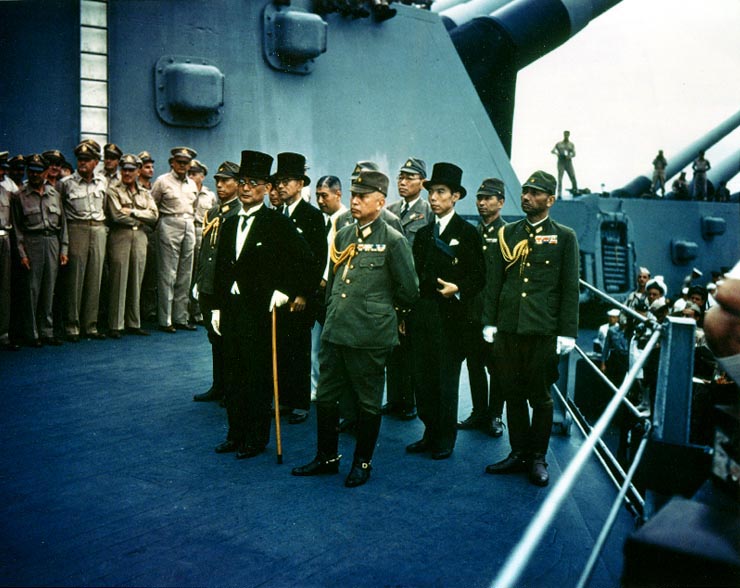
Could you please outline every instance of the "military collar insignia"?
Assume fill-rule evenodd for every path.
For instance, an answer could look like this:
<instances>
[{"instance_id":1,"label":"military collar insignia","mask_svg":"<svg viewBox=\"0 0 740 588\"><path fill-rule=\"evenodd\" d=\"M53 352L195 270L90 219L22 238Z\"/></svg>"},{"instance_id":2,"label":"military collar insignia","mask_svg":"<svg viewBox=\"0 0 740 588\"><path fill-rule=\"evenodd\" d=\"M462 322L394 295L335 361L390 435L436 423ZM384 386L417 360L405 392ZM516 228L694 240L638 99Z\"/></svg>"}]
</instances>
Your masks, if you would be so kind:
<instances>
[{"instance_id":1,"label":"military collar insignia","mask_svg":"<svg viewBox=\"0 0 740 588\"><path fill-rule=\"evenodd\" d=\"M221 208L221 212L226 213L231 209L231 204L226 204Z\"/></svg>"},{"instance_id":2,"label":"military collar insignia","mask_svg":"<svg viewBox=\"0 0 740 588\"><path fill-rule=\"evenodd\" d=\"M362 238L366 238L369 237L372 233L372 228L371 226L367 226L360 230Z\"/></svg>"}]
</instances>

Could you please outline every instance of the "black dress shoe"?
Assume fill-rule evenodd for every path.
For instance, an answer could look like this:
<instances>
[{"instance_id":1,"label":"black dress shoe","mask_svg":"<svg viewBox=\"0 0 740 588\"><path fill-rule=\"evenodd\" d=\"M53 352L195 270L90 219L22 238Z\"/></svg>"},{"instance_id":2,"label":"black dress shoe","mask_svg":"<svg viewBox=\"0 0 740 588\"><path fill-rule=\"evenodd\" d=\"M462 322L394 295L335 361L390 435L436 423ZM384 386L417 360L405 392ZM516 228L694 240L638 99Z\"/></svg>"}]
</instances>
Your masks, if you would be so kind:
<instances>
[{"instance_id":1,"label":"black dress shoe","mask_svg":"<svg viewBox=\"0 0 740 588\"><path fill-rule=\"evenodd\" d=\"M109 337L116 340L121 339L122 335L120 330L110 330L108 334Z\"/></svg>"},{"instance_id":2,"label":"black dress shoe","mask_svg":"<svg viewBox=\"0 0 740 588\"><path fill-rule=\"evenodd\" d=\"M515 473L527 471L528 467L528 461L523 453L512 452L505 459L485 467L485 472L489 474L502 474Z\"/></svg>"},{"instance_id":3,"label":"black dress shoe","mask_svg":"<svg viewBox=\"0 0 740 588\"><path fill-rule=\"evenodd\" d=\"M55 337L44 337L42 340L45 345L58 346L59 346L63 345L62 341L59 339Z\"/></svg>"},{"instance_id":4,"label":"black dress shoe","mask_svg":"<svg viewBox=\"0 0 740 588\"><path fill-rule=\"evenodd\" d=\"M197 331L197 327L195 325L187 324L177 324L177 323L172 326L177 330L196 331Z\"/></svg>"},{"instance_id":5,"label":"black dress shoe","mask_svg":"<svg viewBox=\"0 0 740 588\"><path fill-rule=\"evenodd\" d=\"M549 482L549 474L547 470L547 465L544 456L535 456L533 459L529 475L529 479L532 484L542 487L547 486Z\"/></svg>"},{"instance_id":6,"label":"black dress shoe","mask_svg":"<svg viewBox=\"0 0 740 588\"><path fill-rule=\"evenodd\" d=\"M344 485L347 487L355 487L363 485L369 480L372 467L370 462L355 460L351 470L345 480Z\"/></svg>"},{"instance_id":7,"label":"black dress shoe","mask_svg":"<svg viewBox=\"0 0 740 588\"><path fill-rule=\"evenodd\" d=\"M300 424L304 422L308 419L308 412L302 412L294 411L289 415L288 420L288 424Z\"/></svg>"},{"instance_id":8,"label":"black dress shoe","mask_svg":"<svg viewBox=\"0 0 740 588\"><path fill-rule=\"evenodd\" d=\"M424 438L418 441L411 444L406 447L406 452L411 453L422 453L430 450L429 444Z\"/></svg>"},{"instance_id":9,"label":"black dress shoe","mask_svg":"<svg viewBox=\"0 0 740 588\"><path fill-rule=\"evenodd\" d=\"M398 418L403 421L407 421L414 420L417 416L417 410L415 406L405 407L401 409L398 413Z\"/></svg>"},{"instance_id":10,"label":"black dress shoe","mask_svg":"<svg viewBox=\"0 0 740 588\"><path fill-rule=\"evenodd\" d=\"M468 418L464 420L457 423L457 430L464 430L487 429L488 424L486 419L472 413Z\"/></svg>"},{"instance_id":11,"label":"black dress shoe","mask_svg":"<svg viewBox=\"0 0 740 588\"><path fill-rule=\"evenodd\" d=\"M303 466L300 466L292 469L291 473L295 476L311 476L327 474L338 474L341 455L336 455L332 457L327 457L322 454L317 454L313 461Z\"/></svg>"},{"instance_id":12,"label":"black dress shoe","mask_svg":"<svg viewBox=\"0 0 740 588\"><path fill-rule=\"evenodd\" d=\"M97 332L92 332L94 333L88 333L84 336L89 339L96 340L104 340L107 338L105 334Z\"/></svg>"},{"instance_id":13,"label":"black dress shoe","mask_svg":"<svg viewBox=\"0 0 740 588\"><path fill-rule=\"evenodd\" d=\"M431 456L433 460L443 460L448 458L452 455L453 451L452 449L440 449L442 450L434 451Z\"/></svg>"},{"instance_id":14,"label":"black dress shoe","mask_svg":"<svg viewBox=\"0 0 740 588\"><path fill-rule=\"evenodd\" d=\"M129 334L137 336L150 336L150 333L140 328L129 327L125 329L128 334Z\"/></svg>"},{"instance_id":15,"label":"black dress shoe","mask_svg":"<svg viewBox=\"0 0 740 588\"><path fill-rule=\"evenodd\" d=\"M487 432L488 435L495 438L502 436L504 431L505 426L502 421L501 417L495 417L492 421L488 427Z\"/></svg>"},{"instance_id":16,"label":"black dress shoe","mask_svg":"<svg viewBox=\"0 0 740 588\"><path fill-rule=\"evenodd\" d=\"M236 459L246 459L254 457L264 452L265 448L264 446L260 447L247 444L243 444L238 447L236 454Z\"/></svg>"},{"instance_id":17,"label":"black dress shoe","mask_svg":"<svg viewBox=\"0 0 740 588\"><path fill-rule=\"evenodd\" d=\"M227 439L215 447L215 452L220 454L227 453L235 452L237 450L237 446L236 442Z\"/></svg>"},{"instance_id":18,"label":"black dress shoe","mask_svg":"<svg viewBox=\"0 0 740 588\"><path fill-rule=\"evenodd\" d=\"M209 390L203 393L195 394L192 399L197 402L202 402L217 401L223 398L223 393L212 386Z\"/></svg>"},{"instance_id":19,"label":"black dress shoe","mask_svg":"<svg viewBox=\"0 0 740 588\"><path fill-rule=\"evenodd\" d=\"M176 333L176 329L175 326L171 325L168 326L164 325L159 325L158 329L162 332L169 333Z\"/></svg>"}]
</instances>

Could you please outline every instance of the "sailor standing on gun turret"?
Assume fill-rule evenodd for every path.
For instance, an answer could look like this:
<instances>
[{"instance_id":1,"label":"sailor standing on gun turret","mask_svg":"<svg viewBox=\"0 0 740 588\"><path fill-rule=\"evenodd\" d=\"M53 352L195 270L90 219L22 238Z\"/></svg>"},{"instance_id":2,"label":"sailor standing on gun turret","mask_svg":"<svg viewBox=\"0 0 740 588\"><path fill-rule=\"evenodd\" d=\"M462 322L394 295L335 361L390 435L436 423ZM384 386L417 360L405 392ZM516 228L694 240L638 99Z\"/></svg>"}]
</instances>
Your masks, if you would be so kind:
<instances>
[{"instance_id":1,"label":"sailor standing on gun turret","mask_svg":"<svg viewBox=\"0 0 740 588\"><path fill-rule=\"evenodd\" d=\"M486 467L486 472L492 474L512 473L529 470L530 481L537 486L547 486L549 479L546 457L553 420L553 403L549 388L558 376L558 353L566 353L573 349L578 330L579 276L579 250L575 231L549 219L549 210L555 202L555 178L546 172L537 171L523 184L521 202L526 218L501 228L499 234L499 248L490 268L493 275L486 282L483 316L484 338L494 344L494 366L506 404L511 452L507 458ZM529 407L533 408L530 424Z\"/></svg>"},{"instance_id":2,"label":"sailor standing on gun turret","mask_svg":"<svg viewBox=\"0 0 740 588\"><path fill-rule=\"evenodd\" d=\"M577 195L578 190L577 183L572 160L576 154L574 145L570 140L570 131L563 131L563 140L557 143L550 153L557 155L557 168L558 172L557 187L557 197L559 200L562 196L562 184L563 172L567 173L571 183L571 191L574 196Z\"/></svg>"}]
</instances>

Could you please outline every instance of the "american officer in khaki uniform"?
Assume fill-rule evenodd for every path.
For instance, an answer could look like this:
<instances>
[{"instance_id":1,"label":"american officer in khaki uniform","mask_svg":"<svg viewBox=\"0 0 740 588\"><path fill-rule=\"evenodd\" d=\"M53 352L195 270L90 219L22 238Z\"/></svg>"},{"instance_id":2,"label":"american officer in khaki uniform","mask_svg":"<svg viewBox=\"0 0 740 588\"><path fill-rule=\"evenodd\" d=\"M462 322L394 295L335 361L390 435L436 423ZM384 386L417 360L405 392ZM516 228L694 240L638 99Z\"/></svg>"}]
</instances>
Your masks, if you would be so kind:
<instances>
[{"instance_id":1,"label":"american officer in khaki uniform","mask_svg":"<svg viewBox=\"0 0 740 588\"><path fill-rule=\"evenodd\" d=\"M534 485L545 486L549 481L546 457L553 420L553 403L549 388L558 378L558 353L566 353L573 349L578 330L579 296L579 249L575 231L550 219L549 210L555 202L556 179L546 172L536 171L522 186L521 206L527 218L500 228L499 233L499 248L492 262L492 275L486 284L483 313L484 339L494 343L494 368L506 403L511 451L507 458L486 467L486 473L499 474L528 471L530 480ZM530 423L529 406L533 410Z\"/></svg>"},{"instance_id":2,"label":"american officer in khaki uniform","mask_svg":"<svg viewBox=\"0 0 740 588\"><path fill-rule=\"evenodd\" d=\"M159 278L158 283L158 318L160 330L173 334L177 329L195 330L195 327L188 324L188 307L195 241L194 206L198 192L195 182L188 177L187 172L192 160L197 156L196 152L188 147L176 147L171 150L171 171L157 178L152 189L152 196L159 210L158 243Z\"/></svg>"},{"instance_id":3,"label":"american officer in khaki uniform","mask_svg":"<svg viewBox=\"0 0 740 588\"><path fill-rule=\"evenodd\" d=\"M340 230L335 237L331 253L331 269L327 286L327 313L321 340L319 379L316 404L317 408L318 450L313 461L292 471L295 476L308 476L338 472L339 462L338 445L339 401L342 396L349 397L357 412L357 440L352 468L344 483L347 487L363 485L370 478L371 462L380 428L385 364L393 346L398 345L398 324L397 308L407 309L418 299L418 285L410 246L401 233L390 227L380 217L388 187L388 176L378 171L362 171L352 184L351 211L357 222Z\"/></svg>"},{"instance_id":4,"label":"american officer in khaki uniform","mask_svg":"<svg viewBox=\"0 0 740 588\"><path fill-rule=\"evenodd\" d=\"M239 164L225 160L214 175L219 203L204 214L203 221L203 238L194 282L193 295L198 301L204 316L210 318L214 303L214 287L216 262L222 227L224 222L231 217L238 215L241 205L238 199L239 181ZM205 392L194 395L194 401L202 402L220 400L224 398L224 360L223 339L221 335L215 332L209 319L205 322L212 353L212 371L213 375L212 386Z\"/></svg>"},{"instance_id":5,"label":"american officer in khaki uniform","mask_svg":"<svg viewBox=\"0 0 740 588\"><path fill-rule=\"evenodd\" d=\"M54 337L52 309L56 279L59 266L68 264L68 233L60 194L51 186L45 183L44 174L48 163L39 155L35 154L26 158L28 181L14 197L12 206L17 245L22 267L26 270L25 283L27 322L26 336L32 345L39 347L43 344L60 345L61 341Z\"/></svg>"},{"instance_id":6,"label":"american officer in khaki uniform","mask_svg":"<svg viewBox=\"0 0 740 588\"><path fill-rule=\"evenodd\" d=\"M109 289L110 293L108 315L109 336L116 339L120 337L124 328L131 334L140 335L149 335L141 329L140 306L140 292L146 264L147 244L147 236L143 229L156 223L158 218L158 211L150 192L137 183L137 174L142 162L134 154L125 154L120 159L120 180L113 179L107 191L107 209L111 227L108 242L109 280Z\"/></svg>"},{"instance_id":7,"label":"american officer in khaki uniform","mask_svg":"<svg viewBox=\"0 0 740 588\"><path fill-rule=\"evenodd\" d=\"M81 335L96 339L104 339L105 335L99 332L97 327L100 293L108 230L106 226L105 207L107 182L103 176L94 171L100 159L100 145L93 140L87 138L76 147L77 169L74 174L64 179L61 184L61 194L69 232L69 265L67 270L65 328L66 335L70 341L77 342Z\"/></svg>"}]
</instances>

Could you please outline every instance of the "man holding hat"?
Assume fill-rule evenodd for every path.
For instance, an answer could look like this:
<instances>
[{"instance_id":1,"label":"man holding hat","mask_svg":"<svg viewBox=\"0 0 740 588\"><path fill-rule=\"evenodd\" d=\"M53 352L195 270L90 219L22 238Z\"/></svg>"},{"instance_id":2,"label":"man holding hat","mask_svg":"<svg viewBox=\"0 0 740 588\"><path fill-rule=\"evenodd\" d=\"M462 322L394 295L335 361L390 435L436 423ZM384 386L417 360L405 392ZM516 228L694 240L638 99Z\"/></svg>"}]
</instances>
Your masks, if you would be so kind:
<instances>
[{"instance_id":1,"label":"man holding hat","mask_svg":"<svg viewBox=\"0 0 740 588\"><path fill-rule=\"evenodd\" d=\"M434 214L433 221L418 231L413 248L414 260L420 287L420 299L412 311L409 328L415 360L417 404L420 419L424 422L425 430L422 439L407 446L408 453L430 453L433 459L439 460L451 457L455 445L460 371L465 356L466 344L470 339L468 318L472 302L485 283L485 265L480 238L475 228L454 212L455 203L466 196L466 190L461 184L463 170L451 163L441 162L434 165L432 177L423 184L427 190L429 203Z\"/></svg>"},{"instance_id":2,"label":"man holding hat","mask_svg":"<svg viewBox=\"0 0 740 588\"><path fill-rule=\"evenodd\" d=\"M278 154L277 163L278 167L274 178L283 207L281 212L288 217L308 244L313 254L314 260L309 269L311 278L306 291L301 292L283 309L278 312L278 370L282 396L280 403L293 410L288 418L289 424L298 424L307 420L311 397L311 331L320 307L319 286L327 257L327 243L323 216L321 212L302 198L302 189L310 184L310 179L305 175L306 163L305 157L297 153L286 152Z\"/></svg>"},{"instance_id":3,"label":"man holding hat","mask_svg":"<svg viewBox=\"0 0 740 588\"><path fill-rule=\"evenodd\" d=\"M397 177L397 188L401 199L389 205L386 209L398 217L403 228L403 232L412 247L417 230L429 223L433 215L430 206L421 196L422 184L426 177L426 163L417 157L409 157L402 166ZM399 336L400 343L394 349L388 361L387 372L387 404L383 406L383 413L396 415L403 420L413 420L417 415L414 389L413 366L409 341L405 334Z\"/></svg>"},{"instance_id":4,"label":"man holding hat","mask_svg":"<svg viewBox=\"0 0 740 588\"><path fill-rule=\"evenodd\" d=\"M19 191L11 203L18 250L22 266L26 271L25 289L27 320L26 336L33 346L39 347L44 344L61 345L61 341L54 337L53 318L53 302L56 279L60 265L66 265L68 261L68 233L60 194L51 186L45 183L44 173L48 164L39 154L26 157L28 181Z\"/></svg>"},{"instance_id":5,"label":"man holding hat","mask_svg":"<svg viewBox=\"0 0 740 588\"><path fill-rule=\"evenodd\" d=\"M85 139L76 147L77 169L73 175L65 178L61 185L61 194L69 232L69 264L67 272L65 330L68 340L78 342L80 335L95 339L104 339L105 335L99 332L97 326L101 284L107 237L105 208L107 180L94 171L100 159L100 145L92 139Z\"/></svg>"},{"instance_id":6,"label":"man holding hat","mask_svg":"<svg viewBox=\"0 0 740 588\"><path fill-rule=\"evenodd\" d=\"M141 329L140 308L140 292L146 264L147 237L143 230L143 226L153 226L157 221L159 213L150 192L138 184L137 177L141 162L134 154L125 154L120 160L120 180L112 179L107 191L107 208L110 221L110 231L108 243L109 275L109 287L110 291L108 323L111 338L119 339L125 326L128 333L145 336L149 334Z\"/></svg>"},{"instance_id":7,"label":"man holding hat","mask_svg":"<svg viewBox=\"0 0 740 588\"><path fill-rule=\"evenodd\" d=\"M457 428L462 430L479 429L494 437L502 436L504 428L502 416L504 402L494 376L491 358L491 345L482 338L483 293L479 292L469 308L470 312L469 319L471 326L469 332L470 338L466 358L472 401L472 414L466 419L458 423ZM481 238L483 254L486 262L486 279L492 279L491 266L494 254L498 247L498 230L507 223L500 217L505 200L504 182L497 178L488 178L483 180L476 195L477 207L481 220L477 228ZM490 384L486 373L487 367L491 375Z\"/></svg>"},{"instance_id":8,"label":"man holding hat","mask_svg":"<svg viewBox=\"0 0 740 588\"><path fill-rule=\"evenodd\" d=\"M238 214L241 207L238 200L239 182L239 164L225 160L214 175L219 203L205 213L203 220L203 241L200 251L194 282L193 294L198 301L205 320L208 337L212 352L212 385L208 391L194 395L193 399L200 402L222 400L224 396L224 360L223 339L221 335L215 332L210 320L214 302L214 289L216 261L223 225L228 219Z\"/></svg>"},{"instance_id":9,"label":"man holding hat","mask_svg":"<svg viewBox=\"0 0 740 588\"><path fill-rule=\"evenodd\" d=\"M194 206L198 191L195 182L188 177L187 173L192 161L198 154L190 147L176 147L171 150L171 171L158 177L152 189L152 196L159 210L158 241L159 278L158 283L158 318L160 331L174 334L178 329L191 331L197 328L188 323L188 307L195 241Z\"/></svg>"},{"instance_id":10,"label":"man holding hat","mask_svg":"<svg viewBox=\"0 0 740 588\"><path fill-rule=\"evenodd\" d=\"M487 474L500 474L529 471L529 479L534 485L545 486L549 481L546 458L553 419L553 404L549 387L558 379L558 353L567 353L573 349L578 330L579 292L579 249L575 231L551 220L548 212L555 202L556 180L551 174L537 170L522 186L521 206L527 218L500 228L498 235L498 248L492 261L491 275L486 284L483 314L484 338L493 344L494 366L506 405L511 452L507 458L486 467ZM533 410L530 424L529 406Z\"/></svg>"},{"instance_id":11,"label":"man holding hat","mask_svg":"<svg viewBox=\"0 0 740 588\"><path fill-rule=\"evenodd\" d=\"M212 319L214 331L223 335L225 396L229 425L227 439L215 448L216 453L236 452L237 459L250 458L263 452L269 440L272 394L271 311L308 290L314 279L312 254L305 240L301 238L292 222L278 211L266 207L263 202L271 187L269 180L273 158L266 153L243 150L239 175L239 199L242 205L237 214L225 219L221 227L216 257Z\"/></svg>"},{"instance_id":12,"label":"man holding hat","mask_svg":"<svg viewBox=\"0 0 740 588\"><path fill-rule=\"evenodd\" d=\"M351 403L357 415L357 439L352 468L345 481L346 487L355 487L367 483L372 468L371 462L380 428L385 364L393 346L398 345L399 308L402 312L410 307L418 297L418 284L414 270L411 249L403 235L386 224L380 217L388 187L388 176L378 171L362 171L352 183L350 209L357 222L338 231L331 249L331 265L327 286L327 314L321 339L320 370L316 402L317 418L317 453L312 462L292 470L294 476L308 476L338 473L340 457L338 451L339 400L344 399Z\"/></svg>"}]
</instances>

